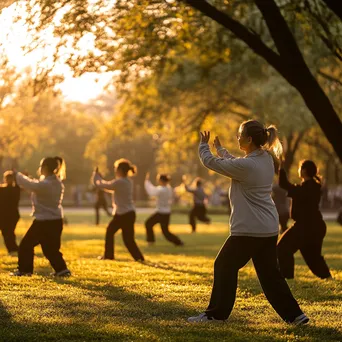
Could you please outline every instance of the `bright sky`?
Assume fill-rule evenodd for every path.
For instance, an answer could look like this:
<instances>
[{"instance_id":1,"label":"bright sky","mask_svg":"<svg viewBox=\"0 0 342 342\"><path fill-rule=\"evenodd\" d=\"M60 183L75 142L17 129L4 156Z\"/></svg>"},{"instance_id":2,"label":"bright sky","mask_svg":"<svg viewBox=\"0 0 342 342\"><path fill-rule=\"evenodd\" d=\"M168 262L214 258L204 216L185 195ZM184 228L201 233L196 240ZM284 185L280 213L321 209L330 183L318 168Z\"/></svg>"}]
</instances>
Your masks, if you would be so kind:
<instances>
[{"instance_id":1,"label":"bright sky","mask_svg":"<svg viewBox=\"0 0 342 342\"><path fill-rule=\"evenodd\" d=\"M56 44L56 38L54 38L52 32L46 32L42 38L47 45L44 49L40 48L25 56L20 46L30 39L23 23L14 23L13 20L15 16L15 5L10 6L10 7L3 9L0 15L0 49L4 51L8 56L11 64L20 70L30 66L34 69L38 62L43 58L50 59L54 44ZM95 98L102 93L104 87L112 77L111 73L103 74L88 73L78 78L73 78L70 69L61 63L57 65L56 72L64 74L65 81L59 86L66 100L73 101L87 102L91 99ZM91 46L92 42L91 36L84 41L84 47Z\"/></svg>"}]
</instances>

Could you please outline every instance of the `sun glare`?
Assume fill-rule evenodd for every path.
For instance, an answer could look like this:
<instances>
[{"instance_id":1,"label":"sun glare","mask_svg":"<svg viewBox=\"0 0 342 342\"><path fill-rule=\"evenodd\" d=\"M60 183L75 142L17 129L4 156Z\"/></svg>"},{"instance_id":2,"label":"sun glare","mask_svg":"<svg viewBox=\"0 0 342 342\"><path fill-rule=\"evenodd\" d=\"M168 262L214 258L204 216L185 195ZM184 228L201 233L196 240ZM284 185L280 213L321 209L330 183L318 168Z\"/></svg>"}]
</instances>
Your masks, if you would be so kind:
<instances>
[{"instance_id":1,"label":"sun glare","mask_svg":"<svg viewBox=\"0 0 342 342\"><path fill-rule=\"evenodd\" d=\"M15 18L18 14L22 17L26 16L24 10L13 5L3 9L0 15L0 52L4 53L8 56L10 64L16 67L19 72L25 68L30 67L34 73L38 67L50 67L53 59L53 54L58 43L58 38L54 37L52 30L46 30L41 34L39 47L27 53L24 52L23 46L32 40L32 36L29 35L27 28L22 20L15 22ZM88 73L78 78L74 78L69 67L62 62L58 62L53 69L53 73L63 75L65 79L58 87L68 101L75 101L86 102L98 96L103 92L106 85L110 80L113 75L109 73L105 74ZM81 43L81 54L87 52L94 44L94 38L87 35ZM68 46L65 46L63 53L68 53Z\"/></svg>"}]
</instances>

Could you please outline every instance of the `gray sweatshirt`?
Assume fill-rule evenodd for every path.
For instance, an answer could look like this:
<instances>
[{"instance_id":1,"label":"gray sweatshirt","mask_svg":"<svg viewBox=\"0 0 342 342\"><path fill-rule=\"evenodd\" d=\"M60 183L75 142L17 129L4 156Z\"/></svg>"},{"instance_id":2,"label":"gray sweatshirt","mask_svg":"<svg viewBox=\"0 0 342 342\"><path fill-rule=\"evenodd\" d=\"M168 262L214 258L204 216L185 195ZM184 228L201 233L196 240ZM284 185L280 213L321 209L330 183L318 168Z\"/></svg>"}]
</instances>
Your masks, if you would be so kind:
<instances>
[{"instance_id":1,"label":"gray sweatshirt","mask_svg":"<svg viewBox=\"0 0 342 342\"><path fill-rule=\"evenodd\" d=\"M31 196L32 206L33 211L32 214L38 221L53 220L63 219L63 212L62 203L64 191L64 186L61 181L58 177L54 175L44 178L41 180L31 179L22 174L18 172L16 175L16 181L19 186L32 192Z\"/></svg>"},{"instance_id":2,"label":"gray sweatshirt","mask_svg":"<svg viewBox=\"0 0 342 342\"><path fill-rule=\"evenodd\" d=\"M221 158L214 156L211 152L208 144L202 142L199 146L199 156L204 166L216 172L232 179L229 194L232 210L230 219L231 233L232 236L268 237L278 235L278 214L274 203L271 196L274 171L274 166L272 158L268 152L261 150L257 150L242 158L237 158L230 154L223 148L218 149L218 153Z\"/></svg>"},{"instance_id":3,"label":"gray sweatshirt","mask_svg":"<svg viewBox=\"0 0 342 342\"><path fill-rule=\"evenodd\" d=\"M202 186L197 187L195 188L191 188L186 185L185 186L186 191L193 194L193 200L195 205L204 205L205 200L208 198L208 197L204 190Z\"/></svg>"},{"instance_id":4,"label":"gray sweatshirt","mask_svg":"<svg viewBox=\"0 0 342 342\"><path fill-rule=\"evenodd\" d=\"M112 199L113 211L113 215L116 214L120 215L125 214L132 211L135 211L135 207L133 203L133 189L131 181L127 177L115 179L111 181L107 181L103 180L101 176L97 174L94 174L93 181L96 187L106 190L110 192L114 192Z\"/></svg>"}]
</instances>

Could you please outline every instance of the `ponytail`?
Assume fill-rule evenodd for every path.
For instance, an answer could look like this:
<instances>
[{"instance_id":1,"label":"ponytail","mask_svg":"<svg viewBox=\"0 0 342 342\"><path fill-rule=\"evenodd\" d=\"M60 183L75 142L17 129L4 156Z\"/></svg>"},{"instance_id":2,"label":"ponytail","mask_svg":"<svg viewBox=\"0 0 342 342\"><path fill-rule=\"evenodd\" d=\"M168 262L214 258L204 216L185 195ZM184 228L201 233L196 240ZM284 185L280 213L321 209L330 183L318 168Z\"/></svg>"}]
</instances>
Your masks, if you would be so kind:
<instances>
[{"instance_id":1,"label":"ponytail","mask_svg":"<svg viewBox=\"0 0 342 342\"><path fill-rule=\"evenodd\" d=\"M245 132L246 136L251 137L253 143L259 148L261 148L269 152L279 158L283 151L283 149L280 140L279 140L277 128L273 125L269 126L270 127L265 128L263 124L255 120L249 120L242 123L239 130L241 132Z\"/></svg>"},{"instance_id":2,"label":"ponytail","mask_svg":"<svg viewBox=\"0 0 342 342\"><path fill-rule=\"evenodd\" d=\"M267 135L267 140L265 145L264 146L265 149L272 153L278 158L280 157L283 152L283 148L278 136L278 132L276 126L272 125L265 129L265 131Z\"/></svg>"},{"instance_id":3,"label":"ponytail","mask_svg":"<svg viewBox=\"0 0 342 342\"><path fill-rule=\"evenodd\" d=\"M60 178L62 181L66 179L66 165L64 159L58 156L54 157L54 158L57 162L58 166L54 172L55 172L56 176Z\"/></svg>"}]
</instances>

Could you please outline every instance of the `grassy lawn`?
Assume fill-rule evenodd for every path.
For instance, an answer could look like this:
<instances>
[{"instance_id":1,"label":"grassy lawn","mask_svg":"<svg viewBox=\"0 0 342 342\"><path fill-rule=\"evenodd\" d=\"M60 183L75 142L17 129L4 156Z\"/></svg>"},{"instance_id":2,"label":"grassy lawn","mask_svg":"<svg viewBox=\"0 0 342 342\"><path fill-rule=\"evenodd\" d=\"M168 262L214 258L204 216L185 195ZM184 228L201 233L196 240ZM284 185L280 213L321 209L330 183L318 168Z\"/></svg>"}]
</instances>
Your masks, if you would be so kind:
<instances>
[{"instance_id":1,"label":"grassy lawn","mask_svg":"<svg viewBox=\"0 0 342 342\"><path fill-rule=\"evenodd\" d=\"M227 216L213 216L212 226L199 225L197 234L191 234L186 215L173 215L171 229L182 237L186 245L182 247L175 247L164 240L157 227L157 245L151 247L146 244L142 223L146 215L139 215L136 230L137 241L147 260L146 264L134 262L123 246L120 232L116 239L116 261L100 261L95 258L103 253L103 242L107 218L102 217L103 223L99 228L92 225L94 217L90 214L68 215L69 223L64 230L62 250L73 276L68 279L54 279L48 275L53 271L42 254L40 247L36 248L35 275L30 278L15 278L8 275L16 266L16 258L8 256L1 240L0 247L0 341L40 341L206 341L342 341L342 227L329 223L323 252L336 280L324 282L312 275L298 253L296 257L296 279L289 282L292 291L311 321L308 325L299 327L287 326L275 313L263 295L251 263L240 271L238 292L235 307L229 321L224 324L206 324L192 325L186 322L186 317L200 312L206 308L210 293L214 258L228 233ZM19 240L32 222L29 217L23 217L17 229Z\"/></svg>"}]
</instances>

